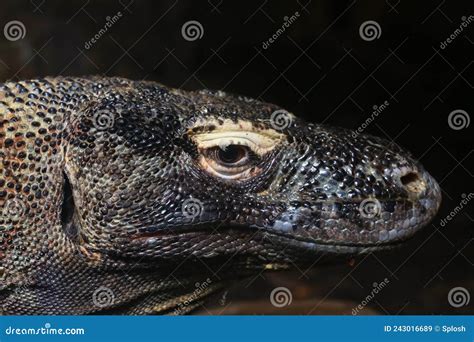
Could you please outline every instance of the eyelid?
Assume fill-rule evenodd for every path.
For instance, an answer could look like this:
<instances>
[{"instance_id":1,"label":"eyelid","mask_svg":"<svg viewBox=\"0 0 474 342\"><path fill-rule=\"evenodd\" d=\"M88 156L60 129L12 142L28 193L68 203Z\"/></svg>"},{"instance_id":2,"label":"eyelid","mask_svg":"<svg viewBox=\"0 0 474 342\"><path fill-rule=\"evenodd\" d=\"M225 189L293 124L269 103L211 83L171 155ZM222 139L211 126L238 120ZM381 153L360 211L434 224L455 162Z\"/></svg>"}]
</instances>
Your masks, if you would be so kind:
<instances>
[{"instance_id":1,"label":"eyelid","mask_svg":"<svg viewBox=\"0 0 474 342\"><path fill-rule=\"evenodd\" d=\"M198 143L198 147L201 149L207 149L215 147L219 147L224 148L230 145L242 145L248 147L257 155L262 155L272 150L276 145L275 139L271 138L259 133L247 131L228 131L224 132L215 132L198 134L193 137Z\"/></svg>"},{"instance_id":2,"label":"eyelid","mask_svg":"<svg viewBox=\"0 0 474 342\"><path fill-rule=\"evenodd\" d=\"M214 160L201 156L199 160L201 167L209 173L221 179L228 180L245 180L249 178L258 174L262 170L251 165L242 166L234 167L225 167L219 164Z\"/></svg>"},{"instance_id":3,"label":"eyelid","mask_svg":"<svg viewBox=\"0 0 474 342\"><path fill-rule=\"evenodd\" d=\"M219 178L226 180L242 181L259 175L264 170L259 165L259 161L268 153L277 148L286 141L286 135L273 129L244 120L238 120L236 121L228 119L220 120L206 118L199 121L195 122L193 126L188 128L187 135L195 144L200 153L198 160L199 165L201 169ZM248 147L251 153L251 158L246 165L241 165L234 167L229 167L218 165L216 161L208 157L206 153L210 149L218 147L223 148L230 145L240 145Z\"/></svg>"}]
</instances>

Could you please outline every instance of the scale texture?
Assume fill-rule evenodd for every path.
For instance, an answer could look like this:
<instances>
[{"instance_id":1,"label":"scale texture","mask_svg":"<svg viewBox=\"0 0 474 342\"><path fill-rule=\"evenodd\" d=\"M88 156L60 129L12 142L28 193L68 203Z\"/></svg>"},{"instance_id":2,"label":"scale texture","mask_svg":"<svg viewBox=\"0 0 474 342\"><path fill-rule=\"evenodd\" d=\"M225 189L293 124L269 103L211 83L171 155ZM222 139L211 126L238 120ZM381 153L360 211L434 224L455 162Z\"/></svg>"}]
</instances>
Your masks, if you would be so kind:
<instances>
[{"instance_id":1,"label":"scale texture","mask_svg":"<svg viewBox=\"0 0 474 342\"><path fill-rule=\"evenodd\" d=\"M350 256L399 245L431 220L439 207L441 196L438 184L410 154L394 144L379 138L355 133L349 130L306 123L275 105L217 91L186 91L169 88L157 83L114 78L67 78L57 77L0 84L0 308L2 314L131 314L186 313L200 305L205 298L235 279L252 275L264 269L283 269L296 265L311 264L320 254Z\"/></svg>"}]
</instances>

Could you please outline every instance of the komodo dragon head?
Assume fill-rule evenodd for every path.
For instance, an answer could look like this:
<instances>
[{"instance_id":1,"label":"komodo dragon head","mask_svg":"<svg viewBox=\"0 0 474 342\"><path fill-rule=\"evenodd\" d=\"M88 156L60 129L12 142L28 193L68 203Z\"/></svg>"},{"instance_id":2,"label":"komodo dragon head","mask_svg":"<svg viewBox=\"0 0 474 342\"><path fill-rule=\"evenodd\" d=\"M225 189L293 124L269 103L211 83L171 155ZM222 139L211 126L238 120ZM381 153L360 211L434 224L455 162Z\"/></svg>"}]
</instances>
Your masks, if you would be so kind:
<instances>
[{"instance_id":1,"label":"komodo dragon head","mask_svg":"<svg viewBox=\"0 0 474 342\"><path fill-rule=\"evenodd\" d=\"M440 188L418 162L396 145L376 137L356 134L348 130L305 123L277 106L218 91L185 91L168 88L156 83L113 78L48 78L0 84L0 303L3 314L62 314L117 313L134 314L187 312L199 305L205 297L233 279L270 269L311 263L320 255L356 255L395 245L410 237L434 216L440 203Z\"/></svg>"}]
</instances>

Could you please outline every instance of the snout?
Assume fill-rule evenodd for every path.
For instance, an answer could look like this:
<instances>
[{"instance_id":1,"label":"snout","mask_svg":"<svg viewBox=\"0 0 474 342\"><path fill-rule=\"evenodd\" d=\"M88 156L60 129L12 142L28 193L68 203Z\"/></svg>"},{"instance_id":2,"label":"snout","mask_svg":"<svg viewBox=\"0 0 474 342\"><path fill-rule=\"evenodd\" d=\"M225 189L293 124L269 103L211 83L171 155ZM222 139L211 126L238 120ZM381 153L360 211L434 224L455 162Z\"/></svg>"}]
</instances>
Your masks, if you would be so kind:
<instances>
[{"instance_id":1,"label":"snout","mask_svg":"<svg viewBox=\"0 0 474 342\"><path fill-rule=\"evenodd\" d=\"M418 204L425 208L426 212L422 215L426 218L427 222L432 219L438 210L441 203L441 192L439 184L437 182L422 166L419 165L415 167L407 167L395 168L392 172L390 176L400 187L406 194L408 199L412 200L415 206Z\"/></svg>"},{"instance_id":2,"label":"snout","mask_svg":"<svg viewBox=\"0 0 474 342\"><path fill-rule=\"evenodd\" d=\"M330 249L357 251L371 250L400 243L408 239L431 221L438 211L441 201L441 192L438 183L417 161L411 158L409 154L398 147L388 148L389 144L380 139L366 138L357 150L358 155L348 150L333 155L330 161L309 158L304 162L314 169L313 173L306 173L305 186L294 196L299 200L293 200L284 212L280 214L270 228L271 231L297 239ZM351 161L360 159L365 162L351 165ZM336 164L334 160L342 160Z\"/></svg>"}]
</instances>

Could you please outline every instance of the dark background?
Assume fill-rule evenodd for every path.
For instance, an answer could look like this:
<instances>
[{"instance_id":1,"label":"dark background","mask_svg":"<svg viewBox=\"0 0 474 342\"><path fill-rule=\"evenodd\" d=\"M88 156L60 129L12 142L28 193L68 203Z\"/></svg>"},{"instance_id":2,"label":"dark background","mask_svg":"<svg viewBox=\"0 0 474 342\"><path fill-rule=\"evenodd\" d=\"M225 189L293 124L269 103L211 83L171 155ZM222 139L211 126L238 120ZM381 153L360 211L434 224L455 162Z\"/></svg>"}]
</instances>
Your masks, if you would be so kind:
<instances>
[{"instance_id":1,"label":"dark background","mask_svg":"<svg viewBox=\"0 0 474 342\"><path fill-rule=\"evenodd\" d=\"M452 287L463 286L474 296L473 203L469 204L444 227L439 224L462 200L462 195L473 192L473 124L461 130L450 129L447 115L460 108L473 117L474 55L474 21L443 50L440 46L460 25L463 18L474 14L472 1L295 1L141 1L135 0L87 1L3 0L0 4L0 28L12 20L20 20L26 28L25 38L11 42L0 35L0 81L24 79L50 75L83 75L94 74L151 80L186 89L209 88L238 93L275 103L311 121L355 129L370 116L373 106L388 101L389 105L365 131L394 141L412 152L439 182L443 190L443 203L439 214L430 225L403 248L390 253L368 255L364 258L335 265L315 264L311 270L296 270L291 274L263 274L235 285L229 292L218 296L202 313L348 313L370 293L374 282L381 283L386 277L390 282L361 313L414 314L472 314L472 304L456 308L449 305L447 298ZM273 308L269 302L270 291L277 286L285 286L293 292L293 304L283 309ZM204 29L201 39L187 42L181 34L181 27L189 20L198 20ZM380 38L370 41L362 40L358 28L367 20L375 20L381 27ZM119 10L123 16L88 50L84 45L105 25L106 17L115 15ZM285 16L290 17L297 11L301 16L266 50L263 45L283 24Z\"/></svg>"}]
</instances>

